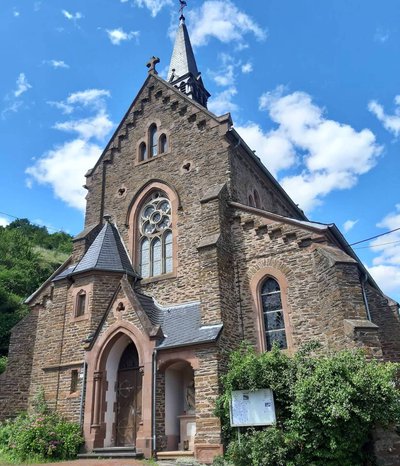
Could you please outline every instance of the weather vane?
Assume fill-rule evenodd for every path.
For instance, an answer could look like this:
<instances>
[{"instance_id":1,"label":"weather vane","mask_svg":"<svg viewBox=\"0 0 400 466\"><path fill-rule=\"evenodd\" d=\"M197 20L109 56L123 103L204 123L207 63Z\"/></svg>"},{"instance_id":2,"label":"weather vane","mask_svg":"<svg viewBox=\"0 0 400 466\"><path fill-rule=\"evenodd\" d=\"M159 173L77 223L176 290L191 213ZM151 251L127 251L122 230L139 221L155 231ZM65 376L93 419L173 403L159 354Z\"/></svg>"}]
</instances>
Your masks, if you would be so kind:
<instances>
[{"instance_id":1,"label":"weather vane","mask_svg":"<svg viewBox=\"0 0 400 466\"><path fill-rule=\"evenodd\" d=\"M180 8L179 13L180 11L180 17L183 18L184 18L183 12L185 7L187 6L187 2L184 0L179 0L180 4Z\"/></svg>"}]
</instances>

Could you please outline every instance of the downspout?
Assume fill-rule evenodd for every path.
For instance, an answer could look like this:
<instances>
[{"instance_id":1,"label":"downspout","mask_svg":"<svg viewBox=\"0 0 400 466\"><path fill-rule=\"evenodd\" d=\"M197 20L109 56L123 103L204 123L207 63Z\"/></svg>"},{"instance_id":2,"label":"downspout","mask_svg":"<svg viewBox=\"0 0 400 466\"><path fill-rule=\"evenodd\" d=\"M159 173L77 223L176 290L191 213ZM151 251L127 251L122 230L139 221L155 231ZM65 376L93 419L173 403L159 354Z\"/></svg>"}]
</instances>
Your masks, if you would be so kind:
<instances>
[{"instance_id":1,"label":"downspout","mask_svg":"<svg viewBox=\"0 0 400 466\"><path fill-rule=\"evenodd\" d=\"M366 310L368 320L372 322L368 300L366 293L365 284L367 283L368 279L368 278L367 274L364 274L361 280L361 283L363 298Z\"/></svg>"},{"instance_id":2,"label":"downspout","mask_svg":"<svg viewBox=\"0 0 400 466\"><path fill-rule=\"evenodd\" d=\"M85 360L83 367L83 374L82 387L80 401L80 409L79 422L81 430L82 432L83 430L84 408L84 401L86 393L86 389L87 371L87 364Z\"/></svg>"},{"instance_id":3,"label":"downspout","mask_svg":"<svg viewBox=\"0 0 400 466\"><path fill-rule=\"evenodd\" d=\"M157 448L156 441L156 387L157 365L157 348L154 348L152 356L152 367L153 375L152 373L153 378L152 391L152 446L153 458L157 457L156 456L156 446Z\"/></svg>"}]
</instances>

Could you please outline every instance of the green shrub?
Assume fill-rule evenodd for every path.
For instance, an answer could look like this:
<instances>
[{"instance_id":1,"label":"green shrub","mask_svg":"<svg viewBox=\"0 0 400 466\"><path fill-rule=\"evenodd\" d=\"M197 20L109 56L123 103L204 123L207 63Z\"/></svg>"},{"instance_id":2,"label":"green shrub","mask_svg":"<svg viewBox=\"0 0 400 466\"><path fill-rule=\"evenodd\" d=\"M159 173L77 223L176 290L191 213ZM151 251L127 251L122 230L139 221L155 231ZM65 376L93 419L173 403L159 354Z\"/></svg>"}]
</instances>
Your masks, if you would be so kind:
<instances>
[{"instance_id":1,"label":"green shrub","mask_svg":"<svg viewBox=\"0 0 400 466\"><path fill-rule=\"evenodd\" d=\"M318 354L316 345L308 347L291 357L275 348L270 352L259 354L245 346L231 355L228 374L222 379L224 392L217 402L216 414L221 417L228 458L237 466L310 466L357 466L371 463L369 444L371 433L376 426L388 427L400 423L400 393L396 384L400 365L367 360L361 351L344 351L333 354ZM233 390L248 389L253 390L270 387L274 392L277 420L275 427L243 429L239 442L236 430L229 428L229 401Z\"/></svg>"},{"instance_id":2,"label":"green shrub","mask_svg":"<svg viewBox=\"0 0 400 466\"><path fill-rule=\"evenodd\" d=\"M4 356L0 356L0 374L2 374L6 369L8 358Z\"/></svg>"},{"instance_id":3,"label":"green shrub","mask_svg":"<svg viewBox=\"0 0 400 466\"><path fill-rule=\"evenodd\" d=\"M60 459L68 459L76 457L80 446L83 442L79 425L66 420L57 414L53 413L44 415L36 414L30 415L26 414L22 414L15 419L7 421L0 425L0 454L8 455L15 460L24 461L29 458L34 457L45 460L49 458Z\"/></svg>"}]
</instances>

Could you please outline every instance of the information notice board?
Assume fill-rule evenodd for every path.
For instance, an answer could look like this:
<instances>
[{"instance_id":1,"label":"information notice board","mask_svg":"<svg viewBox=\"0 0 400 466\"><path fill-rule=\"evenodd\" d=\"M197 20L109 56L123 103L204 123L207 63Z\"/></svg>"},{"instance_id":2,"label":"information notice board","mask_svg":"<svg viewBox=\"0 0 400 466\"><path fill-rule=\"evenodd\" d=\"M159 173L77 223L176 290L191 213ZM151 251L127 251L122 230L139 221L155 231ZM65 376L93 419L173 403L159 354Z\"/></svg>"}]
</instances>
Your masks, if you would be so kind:
<instances>
[{"instance_id":1,"label":"information notice board","mask_svg":"<svg viewBox=\"0 0 400 466\"><path fill-rule=\"evenodd\" d=\"M262 389L254 391L248 391L240 390L232 392L232 396L230 404L230 417L232 427L256 426L271 425L276 424L276 418L273 394L272 389Z\"/></svg>"}]
</instances>

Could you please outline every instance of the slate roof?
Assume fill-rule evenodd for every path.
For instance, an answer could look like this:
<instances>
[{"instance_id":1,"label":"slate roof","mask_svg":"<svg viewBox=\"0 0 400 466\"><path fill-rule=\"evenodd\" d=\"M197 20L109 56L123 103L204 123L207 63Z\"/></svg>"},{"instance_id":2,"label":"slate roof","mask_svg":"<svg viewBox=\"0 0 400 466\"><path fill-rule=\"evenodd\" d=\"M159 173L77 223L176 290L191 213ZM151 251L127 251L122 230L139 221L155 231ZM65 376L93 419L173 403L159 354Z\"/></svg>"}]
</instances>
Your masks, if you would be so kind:
<instances>
[{"instance_id":1,"label":"slate roof","mask_svg":"<svg viewBox=\"0 0 400 466\"><path fill-rule=\"evenodd\" d=\"M164 310L164 319L161 327L165 337L158 345L158 349L163 349L202 343L212 342L216 341L222 329L222 324L210 326L201 326L201 320L200 303L193 303L169 308Z\"/></svg>"},{"instance_id":2,"label":"slate roof","mask_svg":"<svg viewBox=\"0 0 400 466\"><path fill-rule=\"evenodd\" d=\"M138 274L134 270L131 263L118 231L114 225L107 221L79 263L66 269L54 278L55 281L80 273L96 270L99 271L120 272L138 278Z\"/></svg>"},{"instance_id":3,"label":"slate roof","mask_svg":"<svg viewBox=\"0 0 400 466\"><path fill-rule=\"evenodd\" d=\"M195 344L212 342L216 341L222 329L223 325L201 326L201 311L199 302L191 303L168 307L168 308L160 306L149 296L134 291L148 317L153 325L160 325L165 338L158 343L157 348L164 349Z\"/></svg>"},{"instance_id":4,"label":"slate roof","mask_svg":"<svg viewBox=\"0 0 400 466\"><path fill-rule=\"evenodd\" d=\"M169 69L167 80L171 81L172 75L174 80L187 74L191 73L196 79L199 74L195 58L191 44L187 28L183 19L181 20L177 33L174 47Z\"/></svg>"}]
</instances>

